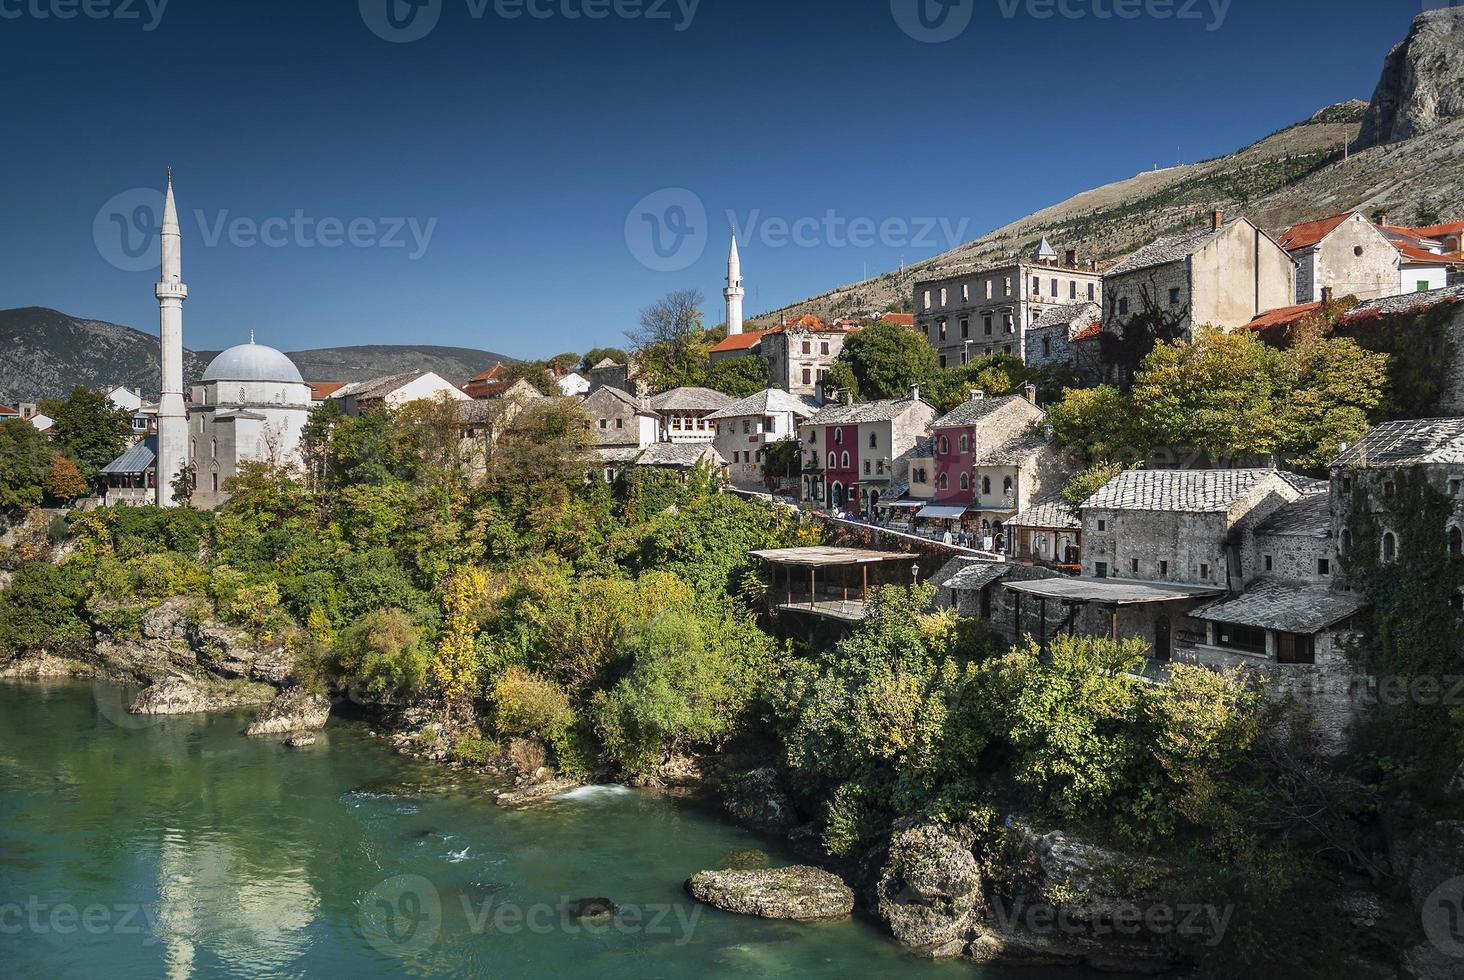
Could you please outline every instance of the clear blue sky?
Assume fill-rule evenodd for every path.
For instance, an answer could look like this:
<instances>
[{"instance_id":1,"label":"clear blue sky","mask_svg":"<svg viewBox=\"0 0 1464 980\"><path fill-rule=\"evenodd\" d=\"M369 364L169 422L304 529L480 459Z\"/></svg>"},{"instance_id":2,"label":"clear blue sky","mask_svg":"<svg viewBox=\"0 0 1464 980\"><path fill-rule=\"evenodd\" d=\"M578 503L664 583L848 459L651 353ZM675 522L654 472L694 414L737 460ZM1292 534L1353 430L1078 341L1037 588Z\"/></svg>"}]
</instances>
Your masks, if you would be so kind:
<instances>
[{"instance_id":1,"label":"clear blue sky","mask_svg":"<svg viewBox=\"0 0 1464 980\"><path fill-rule=\"evenodd\" d=\"M945 250L949 233L919 234L921 219L944 218L962 241L1079 191L1152 167L1224 154L1337 100L1370 97L1384 56L1425 0L1231 0L1195 1L1193 18L1148 16L1144 3L1179 12L1193 0L1141 0L1138 19L1100 18L1116 0L1064 0L1084 18L1042 17L1058 0L971 0L921 24L896 0L700 0L688 25L679 0L667 1L664 18L644 16L662 0L410 0L394 0L395 22L377 0L170 0L157 18L158 0L0 0L4 207L0 228L0 307L40 305L156 331L153 270L134 271L120 236L153 223L146 193L172 164L184 224L185 344L213 350L248 336L285 349L364 343L431 343L480 347L527 358L621 342L639 309L673 288L698 287L708 295L708 323L719 323L729 211L763 220L742 250L750 315ZM862 243L824 228L827 213L884 228ZM799 244L781 243L776 223L812 219ZM81 2L114 16L57 18ZM967 12L970 25L944 44L916 39L958 28ZM426 28L435 13L436 26L415 42L384 41ZM353 222L357 243L328 247ZM530 4L550 17L503 17ZM599 8L608 18L567 17Z\"/></svg>"}]
</instances>

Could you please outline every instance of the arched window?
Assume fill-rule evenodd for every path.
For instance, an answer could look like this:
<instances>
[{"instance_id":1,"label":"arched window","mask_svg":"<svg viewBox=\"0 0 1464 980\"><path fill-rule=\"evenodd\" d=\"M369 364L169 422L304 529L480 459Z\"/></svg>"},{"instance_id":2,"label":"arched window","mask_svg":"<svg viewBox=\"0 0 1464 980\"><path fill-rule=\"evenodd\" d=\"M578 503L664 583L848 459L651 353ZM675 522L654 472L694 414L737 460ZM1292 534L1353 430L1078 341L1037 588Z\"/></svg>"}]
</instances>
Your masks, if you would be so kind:
<instances>
[{"instance_id":1,"label":"arched window","mask_svg":"<svg viewBox=\"0 0 1464 980\"><path fill-rule=\"evenodd\" d=\"M1397 540L1394 532L1388 531L1383 534L1382 541L1382 559L1385 561L1391 561L1395 560L1397 551Z\"/></svg>"},{"instance_id":2,"label":"arched window","mask_svg":"<svg viewBox=\"0 0 1464 980\"><path fill-rule=\"evenodd\" d=\"M949 442L945 436L941 436L938 441L939 451L943 455L949 453Z\"/></svg>"},{"instance_id":3,"label":"arched window","mask_svg":"<svg viewBox=\"0 0 1464 980\"><path fill-rule=\"evenodd\" d=\"M948 489L948 475L944 473L941 473L938 478L937 484L939 490L944 490Z\"/></svg>"},{"instance_id":4,"label":"arched window","mask_svg":"<svg viewBox=\"0 0 1464 980\"><path fill-rule=\"evenodd\" d=\"M965 455L969 450L969 437L963 434L960 440L960 452Z\"/></svg>"},{"instance_id":5,"label":"arched window","mask_svg":"<svg viewBox=\"0 0 1464 980\"><path fill-rule=\"evenodd\" d=\"M876 432L871 432L869 436L869 447L873 449L878 447L878 437Z\"/></svg>"},{"instance_id":6,"label":"arched window","mask_svg":"<svg viewBox=\"0 0 1464 980\"><path fill-rule=\"evenodd\" d=\"M989 477L982 477L981 484L981 491L983 495L989 495L991 492L991 483Z\"/></svg>"},{"instance_id":7,"label":"arched window","mask_svg":"<svg viewBox=\"0 0 1464 980\"><path fill-rule=\"evenodd\" d=\"M834 433L834 442L837 444L842 444L843 440L843 429L836 429Z\"/></svg>"},{"instance_id":8,"label":"arched window","mask_svg":"<svg viewBox=\"0 0 1464 980\"><path fill-rule=\"evenodd\" d=\"M1013 489L1013 481L1011 477L1006 477L1003 482L1003 493L1005 494L1010 493Z\"/></svg>"},{"instance_id":9,"label":"arched window","mask_svg":"<svg viewBox=\"0 0 1464 980\"><path fill-rule=\"evenodd\" d=\"M1464 532L1457 526L1450 526L1448 534L1448 546L1450 555L1456 557L1464 556Z\"/></svg>"},{"instance_id":10,"label":"arched window","mask_svg":"<svg viewBox=\"0 0 1464 980\"><path fill-rule=\"evenodd\" d=\"M847 469L850 465L850 455L847 451L841 454L841 467Z\"/></svg>"},{"instance_id":11,"label":"arched window","mask_svg":"<svg viewBox=\"0 0 1464 980\"><path fill-rule=\"evenodd\" d=\"M245 401L245 388L241 386L239 389L239 402L242 403Z\"/></svg>"},{"instance_id":12,"label":"arched window","mask_svg":"<svg viewBox=\"0 0 1464 980\"><path fill-rule=\"evenodd\" d=\"M211 438L210 443L210 457L216 460L218 456L217 449L217 442L216 438Z\"/></svg>"},{"instance_id":13,"label":"arched window","mask_svg":"<svg viewBox=\"0 0 1464 980\"><path fill-rule=\"evenodd\" d=\"M1349 528L1343 528L1340 537L1340 549L1341 553L1346 554L1350 552L1352 543L1352 536Z\"/></svg>"},{"instance_id":14,"label":"arched window","mask_svg":"<svg viewBox=\"0 0 1464 980\"><path fill-rule=\"evenodd\" d=\"M967 491L970 487L969 475L965 473L962 473L960 479L960 487L962 491Z\"/></svg>"},{"instance_id":15,"label":"arched window","mask_svg":"<svg viewBox=\"0 0 1464 980\"><path fill-rule=\"evenodd\" d=\"M828 468L833 469L837 467L837 457L836 453L831 451L828 455Z\"/></svg>"}]
</instances>

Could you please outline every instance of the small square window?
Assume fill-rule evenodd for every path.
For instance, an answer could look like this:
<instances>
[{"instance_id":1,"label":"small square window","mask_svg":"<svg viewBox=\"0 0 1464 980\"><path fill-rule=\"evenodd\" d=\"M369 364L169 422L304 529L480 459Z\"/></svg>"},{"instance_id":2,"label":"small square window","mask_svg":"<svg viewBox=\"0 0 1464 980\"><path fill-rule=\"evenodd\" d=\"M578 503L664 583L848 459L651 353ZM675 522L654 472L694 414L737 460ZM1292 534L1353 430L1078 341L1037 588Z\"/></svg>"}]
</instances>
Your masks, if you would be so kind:
<instances>
[{"instance_id":1,"label":"small square window","mask_svg":"<svg viewBox=\"0 0 1464 980\"><path fill-rule=\"evenodd\" d=\"M1269 555L1264 555L1264 568L1267 573L1273 571L1273 556Z\"/></svg>"},{"instance_id":2,"label":"small square window","mask_svg":"<svg viewBox=\"0 0 1464 980\"><path fill-rule=\"evenodd\" d=\"M1104 532L1107 528L1107 524L1106 520L1100 519L1097 522L1097 530L1100 532Z\"/></svg>"},{"instance_id":3,"label":"small square window","mask_svg":"<svg viewBox=\"0 0 1464 980\"><path fill-rule=\"evenodd\" d=\"M1167 560L1160 560L1159 565L1160 573L1161 577L1167 577L1168 573L1168 564Z\"/></svg>"},{"instance_id":4,"label":"small square window","mask_svg":"<svg viewBox=\"0 0 1464 980\"><path fill-rule=\"evenodd\" d=\"M1138 559L1131 559L1131 575L1137 576L1139 572L1139 563Z\"/></svg>"},{"instance_id":5,"label":"small square window","mask_svg":"<svg viewBox=\"0 0 1464 980\"><path fill-rule=\"evenodd\" d=\"M1330 574L1330 561L1326 558L1318 558L1318 574L1322 576L1326 576Z\"/></svg>"},{"instance_id":6,"label":"small square window","mask_svg":"<svg viewBox=\"0 0 1464 980\"><path fill-rule=\"evenodd\" d=\"M1181 290L1178 288L1171 288L1169 291L1169 302L1171 306L1176 306L1180 304Z\"/></svg>"},{"instance_id":7,"label":"small square window","mask_svg":"<svg viewBox=\"0 0 1464 980\"><path fill-rule=\"evenodd\" d=\"M1461 481L1457 479L1451 479L1449 482L1449 492L1451 496L1458 496L1461 489Z\"/></svg>"},{"instance_id":8,"label":"small square window","mask_svg":"<svg viewBox=\"0 0 1464 980\"><path fill-rule=\"evenodd\" d=\"M1210 578L1210 565L1202 563L1200 566L1200 578L1207 580Z\"/></svg>"}]
</instances>

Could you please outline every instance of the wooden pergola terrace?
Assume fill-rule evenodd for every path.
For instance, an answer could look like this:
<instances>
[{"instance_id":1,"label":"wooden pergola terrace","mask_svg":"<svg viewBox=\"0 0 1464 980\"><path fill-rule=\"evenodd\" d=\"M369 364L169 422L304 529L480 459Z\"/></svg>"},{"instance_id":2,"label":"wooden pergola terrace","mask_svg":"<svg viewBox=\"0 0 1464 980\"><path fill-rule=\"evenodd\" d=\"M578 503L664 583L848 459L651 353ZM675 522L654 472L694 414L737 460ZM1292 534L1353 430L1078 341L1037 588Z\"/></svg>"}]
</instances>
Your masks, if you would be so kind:
<instances>
[{"instance_id":1,"label":"wooden pergola terrace","mask_svg":"<svg viewBox=\"0 0 1464 980\"><path fill-rule=\"evenodd\" d=\"M883 585L909 582L920 555L828 546L758 550L750 553L766 562L772 572L770 588L780 611L808 613L846 623L858 622L867 616L867 601L870 590Z\"/></svg>"}]
</instances>

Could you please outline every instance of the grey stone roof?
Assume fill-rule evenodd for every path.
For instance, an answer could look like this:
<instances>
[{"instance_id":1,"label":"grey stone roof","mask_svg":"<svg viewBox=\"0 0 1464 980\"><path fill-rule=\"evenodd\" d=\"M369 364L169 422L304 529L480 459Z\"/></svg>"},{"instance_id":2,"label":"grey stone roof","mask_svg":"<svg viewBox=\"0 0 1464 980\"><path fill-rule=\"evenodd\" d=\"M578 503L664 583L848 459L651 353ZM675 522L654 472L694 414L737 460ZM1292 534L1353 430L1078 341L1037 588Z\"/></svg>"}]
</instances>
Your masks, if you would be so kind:
<instances>
[{"instance_id":1,"label":"grey stone roof","mask_svg":"<svg viewBox=\"0 0 1464 980\"><path fill-rule=\"evenodd\" d=\"M1311 478L1285 470L1279 470L1278 475L1297 490L1306 495L1310 495L1329 492L1330 484L1325 480Z\"/></svg>"},{"instance_id":2,"label":"grey stone roof","mask_svg":"<svg viewBox=\"0 0 1464 980\"><path fill-rule=\"evenodd\" d=\"M600 394L621 402L634 410L639 414L655 418L660 417L644 404L628 393L621 389L613 386L603 386L596 389L585 396L586 402Z\"/></svg>"},{"instance_id":3,"label":"grey stone roof","mask_svg":"<svg viewBox=\"0 0 1464 980\"><path fill-rule=\"evenodd\" d=\"M856 403L852 405L834 404L826 406L806 422L811 425L845 425L889 421L899 418L917 404L914 400L906 398L895 400L886 400Z\"/></svg>"},{"instance_id":4,"label":"grey stone roof","mask_svg":"<svg viewBox=\"0 0 1464 980\"><path fill-rule=\"evenodd\" d=\"M1081 529L1081 522L1064 501L1055 498L1038 503L1019 513L1007 522L1007 526L1053 529Z\"/></svg>"},{"instance_id":5,"label":"grey stone roof","mask_svg":"<svg viewBox=\"0 0 1464 980\"><path fill-rule=\"evenodd\" d=\"M1262 577L1253 582L1241 595L1229 597L1191 612L1190 616L1197 619L1309 635L1331 627L1361 611L1367 604L1362 596L1333 590L1321 585Z\"/></svg>"},{"instance_id":6,"label":"grey stone roof","mask_svg":"<svg viewBox=\"0 0 1464 980\"><path fill-rule=\"evenodd\" d=\"M709 459L717 465L725 465L726 459L710 444L702 443L683 444L655 443L644 450L635 460L636 465L665 467L689 469L693 468L705 459Z\"/></svg>"},{"instance_id":7,"label":"grey stone roof","mask_svg":"<svg viewBox=\"0 0 1464 980\"><path fill-rule=\"evenodd\" d=\"M1386 422L1372 428L1362 440L1339 455L1332 463L1332 467L1366 468L1437 463L1464 463L1464 417Z\"/></svg>"},{"instance_id":8,"label":"grey stone roof","mask_svg":"<svg viewBox=\"0 0 1464 980\"><path fill-rule=\"evenodd\" d=\"M1042 313L1028 330L1036 330L1059 326L1070 326L1080 321L1085 326L1102 317L1102 308L1095 302L1083 301L1050 308Z\"/></svg>"},{"instance_id":9,"label":"grey stone roof","mask_svg":"<svg viewBox=\"0 0 1464 980\"><path fill-rule=\"evenodd\" d=\"M975 425L997 412L1007 408L1016 402L1027 403L1023 395L1009 395L995 398L985 397L973 400L969 399L945 415L938 418L931 424L933 428L964 426Z\"/></svg>"},{"instance_id":10,"label":"grey stone roof","mask_svg":"<svg viewBox=\"0 0 1464 980\"><path fill-rule=\"evenodd\" d=\"M114 474L133 474L142 473L155 464L157 436L149 436L132 447L101 469L101 473Z\"/></svg>"},{"instance_id":11,"label":"grey stone roof","mask_svg":"<svg viewBox=\"0 0 1464 980\"><path fill-rule=\"evenodd\" d=\"M335 398L354 397L360 400L370 400L383 398L414 380L430 372L420 371L412 371L370 379L345 385L331 395Z\"/></svg>"},{"instance_id":12,"label":"grey stone roof","mask_svg":"<svg viewBox=\"0 0 1464 980\"><path fill-rule=\"evenodd\" d=\"M1046 449L1049 444L1046 438L1039 433L1026 432L1017 435L1000 444L982 452L972 463L976 466L1016 466Z\"/></svg>"},{"instance_id":13,"label":"grey stone roof","mask_svg":"<svg viewBox=\"0 0 1464 980\"><path fill-rule=\"evenodd\" d=\"M672 389L650 398L650 407L660 412L671 411L715 411L724 408L732 403L733 399L723 393L703 387L682 387Z\"/></svg>"},{"instance_id":14,"label":"grey stone roof","mask_svg":"<svg viewBox=\"0 0 1464 980\"><path fill-rule=\"evenodd\" d=\"M1247 495L1259 483L1276 475L1278 471L1271 469L1212 469L1208 470L1131 470L1121 473L1084 502L1082 509L1102 509L1206 513L1227 511L1234 503Z\"/></svg>"},{"instance_id":15,"label":"grey stone roof","mask_svg":"<svg viewBox=\"0 0 1464 980\"><path fill-rule=\"evenodd\" d=\"M710 420L717 420L753 416L762 416L789 411L799 418L808 418L816 414L816 409L800 398L780 389L771 388L732 403L706 416Z\"/></svg>"},{"instance_id":16,"label":"grey stone roof","mask_svg":"<svg viewBox=\"0 0 1464 980\"><path fill-rule=\"evenodd\" d=\"M593 450L605 463L632 463L643 451L637 446L631 445L629 446L603 446L597 447Z\"/></svg>"},{"instance_id":17,"label":"grey stone roof","mask_svg":"<svg viewBox=\"0 0 1464 980\"><path fill-rule=\"evenodd\" d=\"M1427 309L1440 304L1464 302L1464 286L1455 286L1423 292L1415 292L1365 301L1347 311L1343 320L1350 320L1371 315L1387 316L1417 310Z\"/></svg>"},{"instance_id":18,"label":"grey stone roof","mask_svg":"<svg viewBox=\"0 0 1464 980\"><path fill-rule=\"evenodd\" d=\"M995 562L975 561L950 577L942 587L958 591L977 591L1001 579L1015 567L1011 563Z\"/></svg>"},{"instance_id":19,"label":"grey stone roof","mask_svg":"<svg viewBox=\"0 0 1464 980\"><path fill-rule=\"evenodd\" d=\"M1280 508L1256 528L1256 535L1297 536L1316 538L1326 538L1331 536L1330 498L1327 493L1309 495Z\"/></svg>"},{"instance_id":20,"label":"grey stone roof","mask_svg":"<svg viewBox=\"0 0 1464 980\"><path fill-rule=\"evenodd\" d=\"M1198 230L1162 237L1138 250L1107 271L1105 277L1117 276L1158 266L1184 259L1198 251L1220 232L1208 226Z\"/></svg>"}]
</instances>

